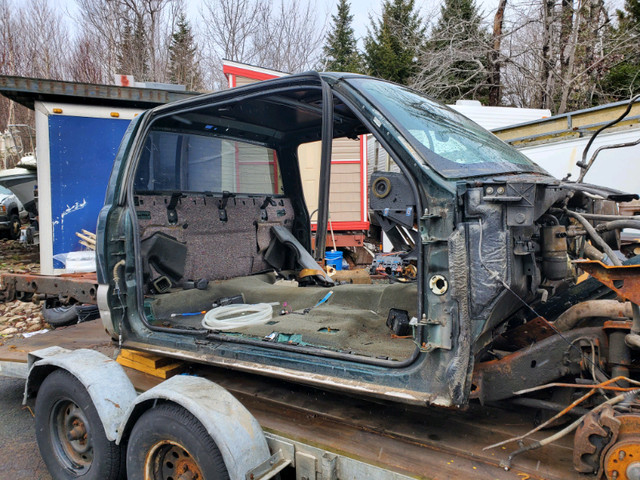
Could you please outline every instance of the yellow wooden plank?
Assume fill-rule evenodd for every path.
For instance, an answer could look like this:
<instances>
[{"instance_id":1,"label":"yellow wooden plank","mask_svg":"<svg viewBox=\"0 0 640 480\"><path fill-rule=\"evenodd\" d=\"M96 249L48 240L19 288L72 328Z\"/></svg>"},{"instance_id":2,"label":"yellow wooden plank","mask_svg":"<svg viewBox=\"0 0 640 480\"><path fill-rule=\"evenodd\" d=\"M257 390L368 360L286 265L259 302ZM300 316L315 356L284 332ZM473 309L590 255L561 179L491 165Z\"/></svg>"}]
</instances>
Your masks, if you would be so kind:
<instances>
[{"instance_id":1,"label":"yellow wooden plank","mask_svg":"<svg viewBox=\"0 0 640 480\"><path fill-rule=\"evenodd\" d=\"M170 358L154 354L132 350L126 349L122 349L120 353L123 357L134 362L144 365L150 368L158 368L173 362L174 360Z\"/></svg>"},{"instance_id":2,"label":"yellow wooden plank","mask_svg":"<svg viewBox=\"0 0 640 480\"><path fill-rule=\"evenodd\" d=\"M182 371L184 367L184 363L180 362L177 362L156 368L151 368L145 365L136 362L119 355L116 361L123 366L131 368L141 372L155 376L159 378L166 379Z\"/></svg>"}]
</instances>

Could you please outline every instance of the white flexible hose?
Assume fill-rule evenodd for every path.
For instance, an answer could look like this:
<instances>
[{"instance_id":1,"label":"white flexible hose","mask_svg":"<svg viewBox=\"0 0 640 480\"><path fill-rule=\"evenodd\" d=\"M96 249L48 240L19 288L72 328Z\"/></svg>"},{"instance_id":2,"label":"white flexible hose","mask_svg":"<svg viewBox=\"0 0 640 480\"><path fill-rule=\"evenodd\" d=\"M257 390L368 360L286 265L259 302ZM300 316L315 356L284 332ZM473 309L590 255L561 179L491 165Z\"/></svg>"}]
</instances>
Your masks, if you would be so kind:
<instances>
[{"instance_id":1,"label":"white flexible hose","mask_svg":"<svg viewBox=\"0 0 640 480\"><path fill-rule=\"evenodd\" d=\"M234 304L215 308L207 312L202 322L202 326L207 329L214 330L227 330L265 323L272 319L272 305L265 303L259 303L257 304Z\"/></svg>"}]
</instances>

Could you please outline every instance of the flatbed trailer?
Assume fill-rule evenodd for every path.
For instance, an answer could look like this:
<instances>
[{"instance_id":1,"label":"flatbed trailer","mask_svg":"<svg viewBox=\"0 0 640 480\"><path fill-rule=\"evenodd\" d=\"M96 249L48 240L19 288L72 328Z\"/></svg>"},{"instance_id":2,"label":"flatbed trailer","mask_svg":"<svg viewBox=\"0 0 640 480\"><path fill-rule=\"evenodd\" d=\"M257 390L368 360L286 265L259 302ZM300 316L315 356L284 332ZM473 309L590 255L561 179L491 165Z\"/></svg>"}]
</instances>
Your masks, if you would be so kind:
<instances>
[{"instance_id":1,"label":"flatbed trailer","mask_svg":"<svg viewBox=\"0 0 640 480\"><path fill-rule=\"evenodd\" d=\"M584 479L593 477L575 472L572 467L572 437L568 436L548 446L519 456L514 460L511 470L506 471L501 465L515 445L484 451L485 446L525 433L533 427L533 411L504 409L473 404L465 410L414 407L364 399L249 374L196 364L187 364L187 373L208 379L230 392L258 421L263 430L272 454L282 451L281 461L296 469L296 478L402 479L407 478L435 479L452 478L505 479ZM92 349L114 359L120 349L105 333L99 320L62 328L26 339L14 338L0 346L0 375L26 378L28 357L31 352L54 346L70 349ZM139 394L161 383L163 379L126 367L122 367ZM542 431L536 438L545 438L550 433Z\"/></svg>"}]
</instances>

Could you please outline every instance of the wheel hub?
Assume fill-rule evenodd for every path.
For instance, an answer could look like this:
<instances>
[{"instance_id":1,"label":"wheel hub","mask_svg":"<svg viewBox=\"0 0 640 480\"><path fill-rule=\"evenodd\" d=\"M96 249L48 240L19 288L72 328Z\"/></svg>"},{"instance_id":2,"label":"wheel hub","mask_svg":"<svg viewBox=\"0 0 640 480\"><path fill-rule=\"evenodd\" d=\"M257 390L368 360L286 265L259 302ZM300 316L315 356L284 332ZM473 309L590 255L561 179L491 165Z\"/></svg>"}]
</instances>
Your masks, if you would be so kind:
<instances>
[{"instance_id":1,"label":"wheel hub","mask_svg":"<svg viewBox=\"0 0 640 480\"><path fill-rule=\"evenodd\" d=\"M147 478L155 480L166 480L170 479L181 480L202 480L204 477L199 466L195 460L183 446L175 442L165 440L155 445L148 454L146 460L146 466Z\"/></svg>"},{"instance_id":2,"label":"wheel hub","mask_svg":"<svg viewBox=\"0 0 640 480\"><path fill-rule=\"evenodd\" d=\"M640 480L640 415L636 414L625 414L617 414L614 418L620 422L619 429L617 435L603 450L601 475L608 480Z\"/></svg>"},{"instance_id":3,"label":"wheel hub","mask_svg":"<svg viewBox=\"0 0 640 480\"><path fill-rule=\"evenodd\" d=\"M640 480L640 435L632 435L626 439L617 442L607 453L604 460L604 472L608 480Z\"/></svg>"},{"instance_id":4,"label":"wheel hub","mask_svg":"<svg viewBox=\"0 0 640 480\"><path fill-rule=\"evenodd\" d=\"M67 400L59 402L55 406L52 411L51 418L51 432L53 436L53 443L55 451L61 462L69 468L75 470L81 470L89 468L93 459L93 448L88 427L88 422L82 409L73 402Z\"/></svg>"},{"instance_id":5,"label":"wheel hub","mask_svg":"<svg viewBox=\"0 0 640 480\"><path fill-rule=\"evenodd\" d=\"M640 480L640 415L628 414L615 416L621 422L617 438L605 451L603 461L603 475L609 480Z\"/></svg>"}]
</instances>

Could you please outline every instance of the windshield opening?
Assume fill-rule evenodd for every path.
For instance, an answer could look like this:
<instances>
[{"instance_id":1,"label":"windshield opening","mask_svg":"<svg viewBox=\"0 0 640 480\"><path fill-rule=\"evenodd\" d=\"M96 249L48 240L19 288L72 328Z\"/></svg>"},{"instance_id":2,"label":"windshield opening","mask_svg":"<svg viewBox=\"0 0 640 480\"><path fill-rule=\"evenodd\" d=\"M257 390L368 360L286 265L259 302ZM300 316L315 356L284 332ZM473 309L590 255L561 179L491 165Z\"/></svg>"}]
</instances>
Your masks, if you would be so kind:
<instances>
[{"instance_id":1,"label":"windshield opening","mask_svg":"<svg viewBox=\"0 0 640 480\"><path fill-rule=\"evenodd\" d=\"M506 144L489 132L459 113L416 92L402 86L370 78L351 78L347 81L356 87L371 99L373 103L381 107L394 123L408 134L408 139L423 155L428 165L447 178L460 178L493 174L517 172L534 172L546 174L544 170L512 147Z\"/></svg>"}]
</instances>

